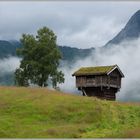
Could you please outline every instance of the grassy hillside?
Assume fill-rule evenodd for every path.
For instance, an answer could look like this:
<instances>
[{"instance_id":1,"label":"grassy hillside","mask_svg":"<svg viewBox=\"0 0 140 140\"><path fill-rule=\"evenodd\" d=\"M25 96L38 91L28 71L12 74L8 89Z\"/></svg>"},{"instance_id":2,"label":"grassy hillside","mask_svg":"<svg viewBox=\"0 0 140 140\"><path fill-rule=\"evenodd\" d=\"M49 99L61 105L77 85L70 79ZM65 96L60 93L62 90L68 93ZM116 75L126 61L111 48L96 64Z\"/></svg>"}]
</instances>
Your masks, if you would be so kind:
<instances>
[{"instance_id":1,"label":"grassy hillside","mask_svg":"<svg viewBox=\"0 0 140 140\"><path fill-rule=\"evenodd\" d=\"M140 137L140 104L122 103L107 101L102 101L98 99L90 97L85 97L73 95L64 94L59 92L53 91L47 89L33 88L28 88L6 87L0 87L0 137L3 138L39 138L74 138L81 137L85 138L90 137L94 138L99 137L135 137L135 138Z\"/></svg>"}]
</instances>

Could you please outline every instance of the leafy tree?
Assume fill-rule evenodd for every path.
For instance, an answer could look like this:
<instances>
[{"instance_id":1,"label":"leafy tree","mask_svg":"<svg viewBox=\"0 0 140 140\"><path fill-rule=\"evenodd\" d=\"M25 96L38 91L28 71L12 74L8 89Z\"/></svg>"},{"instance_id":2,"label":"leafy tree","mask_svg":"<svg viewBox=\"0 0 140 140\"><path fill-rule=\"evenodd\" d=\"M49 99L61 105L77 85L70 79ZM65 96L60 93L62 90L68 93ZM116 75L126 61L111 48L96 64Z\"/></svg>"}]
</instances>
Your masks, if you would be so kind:
<instances>
[{"instance_id":1,"label":"leafy tree","mask_svg":"<svg viewBox=\"0 0 140 140\"><path fill-rule=\"evenodd\" d=\"M15 74L15 82L17 85L24 86L28 86L31 84L36 84L42 87L44 87L48 86L48 81L50 80L52 84L52 85L55 89L57 87L57 83L63 83L64 81L64 75L61 70L60 72L58 69L59 65L59 61L61 58L61 54L56 44L56 36L53 32L53 31L46 27L43 27L37 31L37 35L35 36L28 34L23 34L20 40L22 44L22 47L18 49L17 50L17 54L23 58L20 65L20 68L16 69Z\"/></svg>"}]
</instances>

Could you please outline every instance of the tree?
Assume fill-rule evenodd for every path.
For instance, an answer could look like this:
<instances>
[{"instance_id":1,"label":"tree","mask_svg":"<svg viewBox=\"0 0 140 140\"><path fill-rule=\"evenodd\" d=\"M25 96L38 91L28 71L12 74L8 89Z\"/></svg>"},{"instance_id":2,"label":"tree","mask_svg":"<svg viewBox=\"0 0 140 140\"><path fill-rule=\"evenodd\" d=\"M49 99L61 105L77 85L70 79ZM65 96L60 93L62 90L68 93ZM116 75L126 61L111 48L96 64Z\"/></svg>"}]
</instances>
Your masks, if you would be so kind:
<instances>
[{"instance_id":1,"label":"tree","mask_svg":"<svg viewBox=\"0 0 140 140\"><path fill-rule=\"evenodd\" d=\"M22 47L17 50L17 54L22 57L22 60L20 66L15 72L15 83L20 86L29 86L30 84L34 84L44 87L48 86L48 81L50 80L52 84L52 85L55 89L57 87L57 83L64 83L64 74L60 71L58 70L59 64L61 58L61 54L56 44L56 36L53 31L46 27L43 27L37 31L37 35L34 37L33 35L27 34L23 34L20 40L22 44Z\"/></svg>"}]
</instances>

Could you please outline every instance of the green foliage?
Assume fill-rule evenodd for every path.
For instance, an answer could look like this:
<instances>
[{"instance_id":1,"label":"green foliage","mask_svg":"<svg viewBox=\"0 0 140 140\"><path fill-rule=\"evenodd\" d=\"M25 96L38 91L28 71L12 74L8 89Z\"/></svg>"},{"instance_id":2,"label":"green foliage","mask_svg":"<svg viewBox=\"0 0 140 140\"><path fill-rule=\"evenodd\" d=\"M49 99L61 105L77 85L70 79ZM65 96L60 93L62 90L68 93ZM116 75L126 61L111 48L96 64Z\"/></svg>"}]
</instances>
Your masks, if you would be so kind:
<instances>
[{"instance_id":1,"label":"green foliage","mask_svg":"<svg viewBox=\"0 0 140 140\"><path fill-rule=\"evenodd\" d=\"M82 59L89 56L91 53L95 51L95 49L93 48L85 49L81 49L65 46L57 46L60 51L61 51L62 55L62 62L61 60L60 64L63 68L63 64L67 64L70 68L76 60ZM0 40L0 57L1 59L11 56L17 56L16 51L16 49L23 47L22 46L21 42L17 41L4 41ZM6 74L2 74L0 77L0 85L15 85L14 78L14 72L13 72Z\"/></svg>"},{"instance_id":2,"label":"green foliage","mask_svg":"<svg viewBox=\"0 0 140 140\"><path fill-rule=\"evenodd\" d=\"M96 99L97 98L78 96L74 95L62 94L61 92L49 90L45 88L28 88L4 87L0 87L0 126L0 137L3 138L102 138L131 137L136 138L140 137L139 133L140 121L140 109L139 104L130 104L108 101Z\"/></svg>"},{"instance_id":3,"label":"green foliage","mask_svg":"<svg viewBox=\"0 0 140 140\"><path fill-rule=\"evenodd\" d=\"M34 37L33 35L25 34L22 35L21 42L23 47L22 47L17 50L17 54L23 58L20 65L20 68L17 69L15 73L16 84L20 85L21 86L28 86L30 83L39 85L40 87L44 86L44 87L48 85L48 81L50 78L52 82L52 86L55 88L57 87L57 83L61 83L64 82L64 73L63 75L62 71L58 71L59 61L61 58L61 54L56 44L56 36L53 32L53 31L46 27L42 27L44 28L38 30L37 33L38 34Z\"/></svg>"}]
</instances>

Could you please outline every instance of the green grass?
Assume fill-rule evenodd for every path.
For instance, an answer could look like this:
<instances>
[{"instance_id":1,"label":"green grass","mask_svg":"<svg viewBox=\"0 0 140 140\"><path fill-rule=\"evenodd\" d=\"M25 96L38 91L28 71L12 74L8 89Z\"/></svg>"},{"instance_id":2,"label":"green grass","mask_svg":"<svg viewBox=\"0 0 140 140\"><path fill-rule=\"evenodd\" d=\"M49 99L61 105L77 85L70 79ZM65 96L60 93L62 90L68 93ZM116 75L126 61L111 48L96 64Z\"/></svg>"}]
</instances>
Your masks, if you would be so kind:
<instances>
[{"instance_id":1,"label":"green grass","mask_svg":"<svg viewBox=\"0 0 140 140\"><path fill-rule=\"evenodd\" d=\"M136 138L140 138L140 104L124 103L115 102L111 101L100 100L92 97L85 97L73 95L64 94L59 92L50 90L43 88L28 88L6 87L0 87L0 137L3 138L127 138L131 137Z\"/></svg>"},{"instance_id":2,"label":"green grass","mask_svg":"<svg viewBox=\"0 0 140 140\"><path fill-rule=\"evenodd\" d=\"M73 75L86 75L93 74L91 75L98 74L105 74L112 70L113 68L117 66L118 65L112 65L110 66L103 66L89 67L83 67L76 71Z\"/></svg>"}]
</instances>

